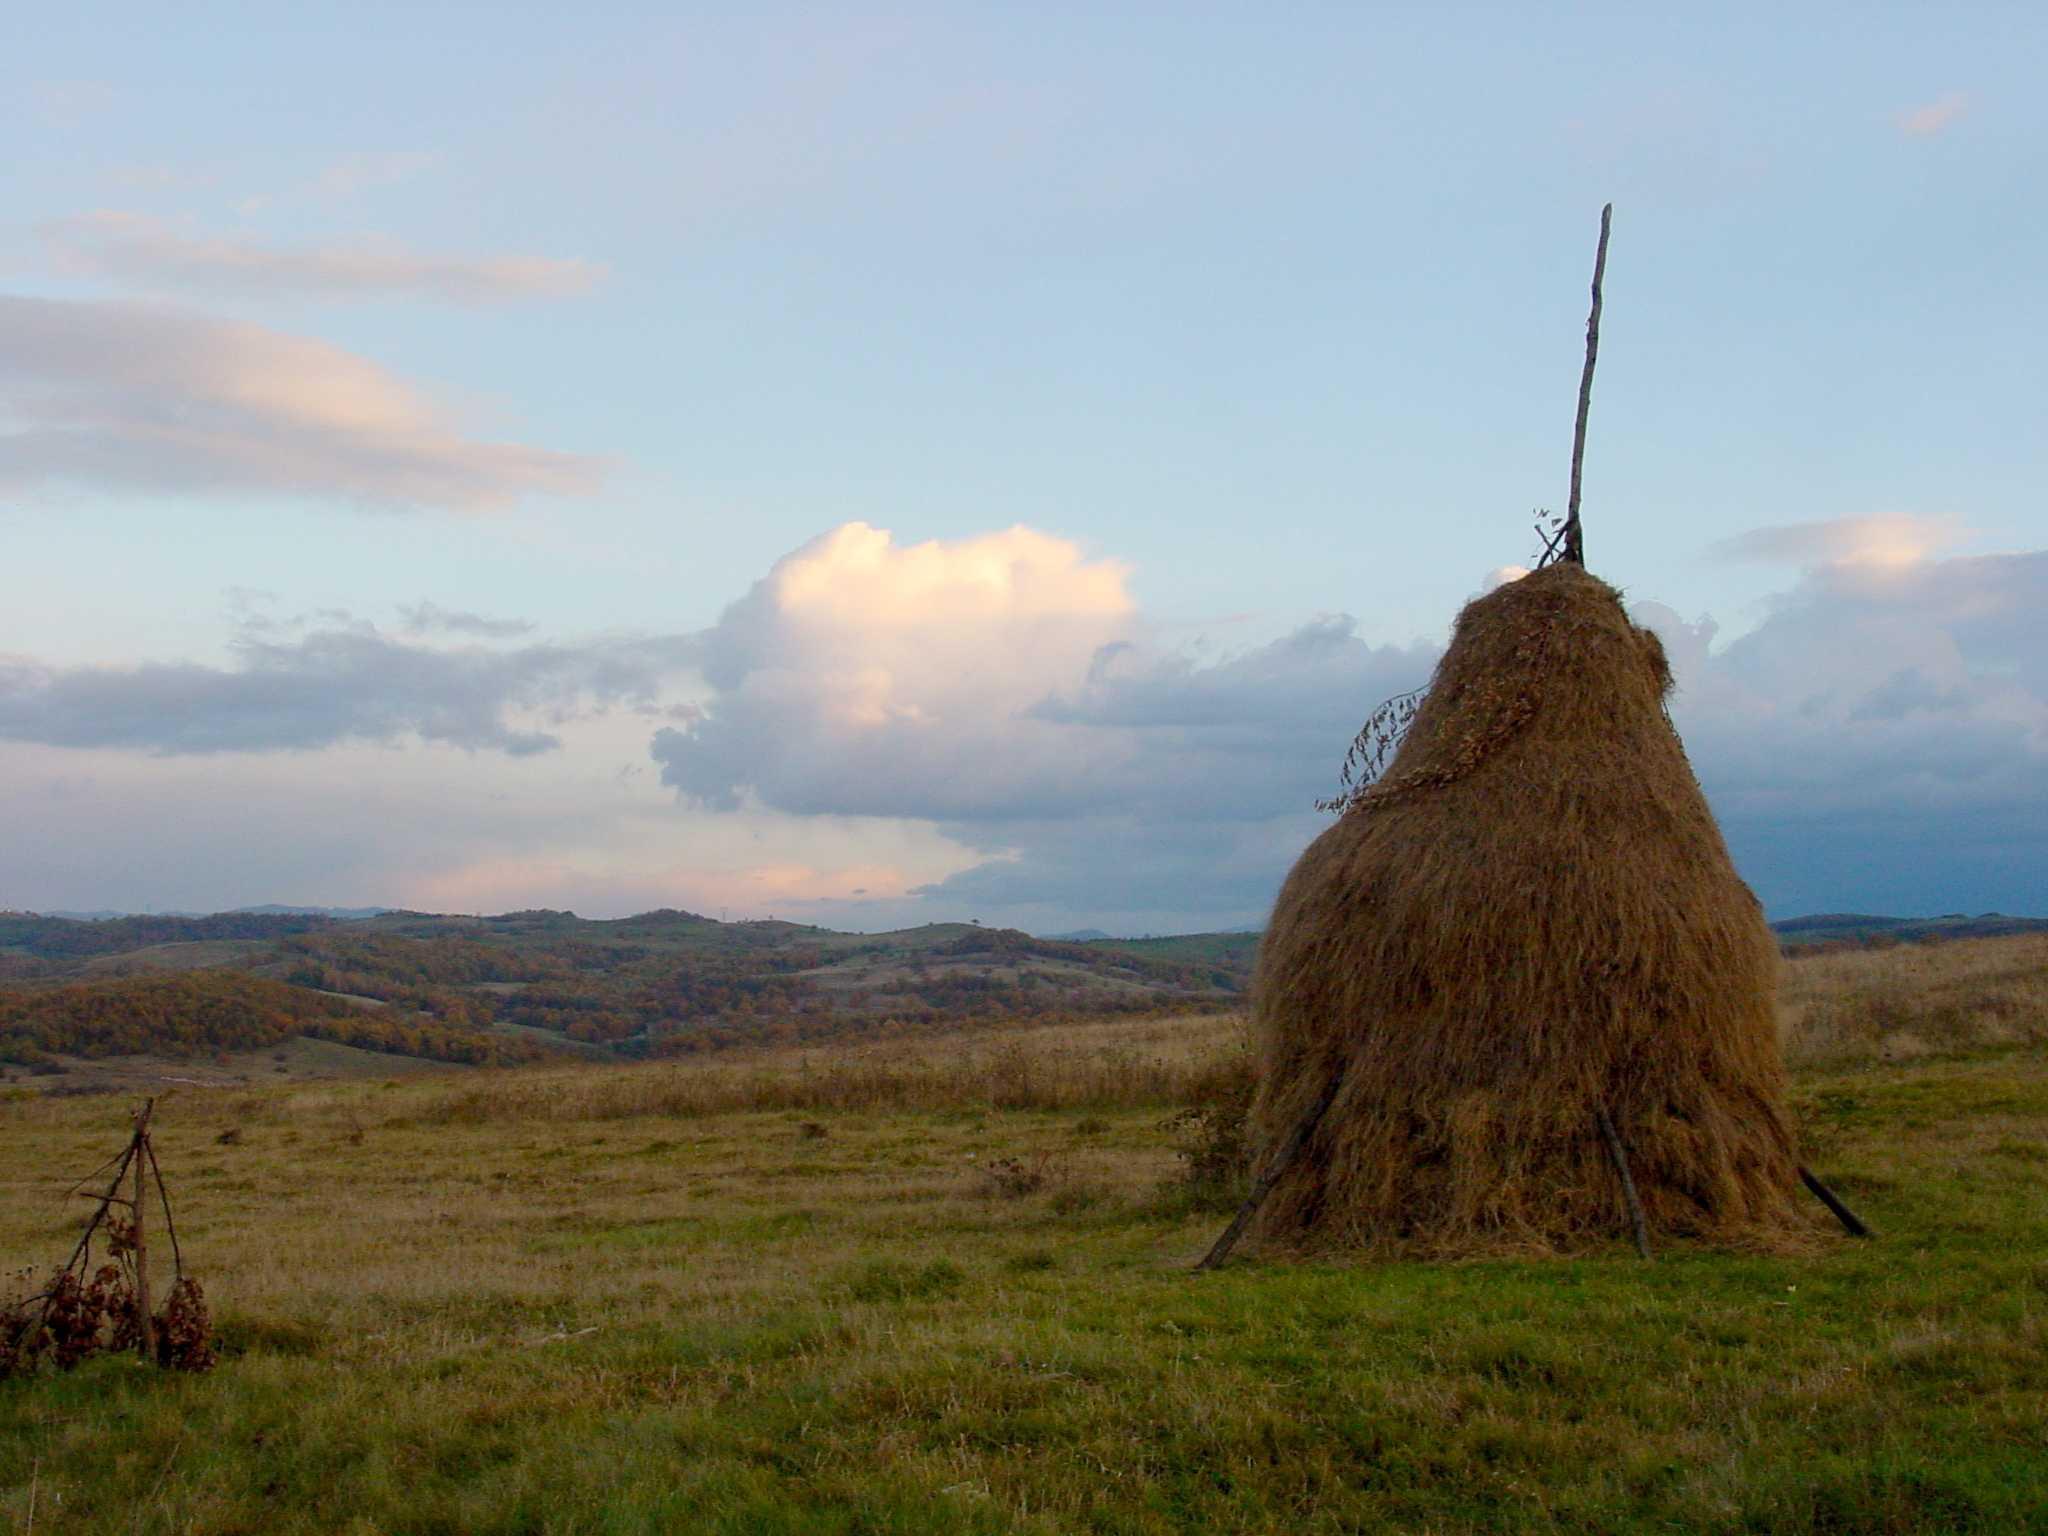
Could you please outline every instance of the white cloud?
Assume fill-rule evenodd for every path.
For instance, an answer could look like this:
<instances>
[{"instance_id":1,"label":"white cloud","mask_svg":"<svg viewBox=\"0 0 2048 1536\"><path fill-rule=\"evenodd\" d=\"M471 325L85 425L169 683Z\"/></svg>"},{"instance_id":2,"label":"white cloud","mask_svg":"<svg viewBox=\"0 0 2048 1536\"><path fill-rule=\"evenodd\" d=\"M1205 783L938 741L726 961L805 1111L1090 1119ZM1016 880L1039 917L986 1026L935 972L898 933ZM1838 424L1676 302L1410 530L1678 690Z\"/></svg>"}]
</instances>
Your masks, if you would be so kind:
<instances>
[{"instance_id":1,"label":"white cloud","mask_svg":"<svg viewBox=\"0 0 2048 1536\"><path fill-rule=\"evenodd\" d=\"M595 490L600 467L588 457L465 437L415 388L368 360L317 340L171 308L0 296L0 490L62 484L154 492L279 494L381 506L483 511L535 494L578 495Z\"/></svg>"},{"instance_id":2,"label":"white cloud","mask_svg":"<svg viewBox=\"0 0 2048 1536\"><path fill-rule=\"evenodd\" d=\"M1064 927L1059 912L1083 910L1143 926L1255 918L1293 852L1316 825L1313 801L1335 790L1337 765L1360 719L1382 698L1426 679L1434 652L1368 647L1343 615L1313 621L1272 643L1207 661L1159 644L1137 613L1120 566L1087 559L1074 544L1023 528L956 542L899 546L883 531L851 523L789 556L698 640L711 693L698 717L653 739L664 780L708 807L760 807L790 815L926 821L987 856L977 866L921 888L926 897L959 908Z\"/></svg>"},{"instance_id":3,"label":"white cloud","mask_svg":"<svg viewBox=\"0 0 2048 1536\"><path fill-rule=\"evenodd\" d=\"M1910 137L1923 138L1937 136L1951 126L1969 110L1971 99L1963 92L1949 92L1931 102L1899 112L1895 120L1900 131Z\"/></svg>"},{"instance_id":4,"label":"white cloud","mask_svg":"<svg viewBox=\"0 0 2048 1536\"><path fill-rule=\"evenodd\" d=\"M603 266L582 260L516 256L466 258L421 254L389 240L293 247L225 237L187 234L146 215L104 210L43 225L42 234L66 269L139 285L246 295L282 293L341 300L401 294L468 304L580 294L594 287L604 276Z\"/></svg>"},{"instance_id":5,"label":"white cloud","mask_svg":"<svg viewBox=\"0 0 2048 1536\"><path fill-rule=\"evenodd\" d=\"M770 806L796 812L952 818L1068 805L1111 765L1101 754L1077 753L1072 734L1030 712L1053 688L1082 680L1098 651L1129 638L1135 615L1120 565L1086 559L1074 544L1021 528L950 543L897 546L887 532L852 522L789 554L701 639L705 675L716 694L704 717L656 738L666 781L706 804L731 808L750 792Z\"/></svg>"},{"instance_id":6,"label":"white cloud","mask_svg":"<svg viewBox=\"0 0 2048 1536\"><path fill-rule=\"evenodd\" d=\"M1953 517L1889 513L1754 529L1716 544L1709 553L1724 561L1791 564L1805 566L1835 565L1882 569L1906 569L1966 540L1969 532Z\"/></svg>"}]
</instances>

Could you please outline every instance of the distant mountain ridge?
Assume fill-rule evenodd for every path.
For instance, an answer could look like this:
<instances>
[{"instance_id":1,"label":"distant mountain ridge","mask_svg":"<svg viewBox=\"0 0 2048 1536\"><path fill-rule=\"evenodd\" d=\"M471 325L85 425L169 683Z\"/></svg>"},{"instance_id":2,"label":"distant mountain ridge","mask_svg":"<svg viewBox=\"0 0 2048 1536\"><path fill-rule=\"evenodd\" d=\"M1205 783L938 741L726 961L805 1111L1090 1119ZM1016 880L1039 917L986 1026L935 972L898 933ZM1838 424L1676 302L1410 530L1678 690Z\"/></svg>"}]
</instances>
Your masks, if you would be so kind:
<instances>
[{"instance_id":1,"label":"distant mountain ridge","mask_svg":"<svg viewBox=\"0 0 2048 1536\"><path fill-rule=\"evenodd\" d=\"M1779 921L1770 926L1788 948L1834 942L1861 942L1874 938L1888 938L1903 942L1989 937L2048 931L2048 918L2022 917L1993 912L1974 916L1958 913L1932 917L1899 917L1852 913L1818 914Z\"/></svg>"},{"instance_id":2,"label":"distant mountain ridge","mask_svg":"<svg viewBox=\"0 0 2048 1536\"><path fill-rule=\"evenodd\" d=\"M291 905L271 903L239 907L215 914L177 908L149 912L124 909L64 910L34 912L29 915L73 921L99 922L134 917L158 917L192 919L219 916L252 915L281 916L319 916L345 921L356 921L384 915L398 909L379 906L348 908Z\"/></svg>"}]
</instances>

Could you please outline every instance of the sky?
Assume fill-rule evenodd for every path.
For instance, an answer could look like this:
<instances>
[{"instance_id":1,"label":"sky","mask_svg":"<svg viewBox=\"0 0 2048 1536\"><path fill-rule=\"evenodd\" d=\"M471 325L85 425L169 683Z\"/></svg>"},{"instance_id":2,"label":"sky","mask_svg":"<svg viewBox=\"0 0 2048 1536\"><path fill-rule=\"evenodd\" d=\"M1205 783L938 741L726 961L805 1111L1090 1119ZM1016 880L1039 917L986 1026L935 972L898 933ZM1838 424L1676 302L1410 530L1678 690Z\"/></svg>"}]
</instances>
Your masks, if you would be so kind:
<instances>
[{"instance_id":1,"label":"sky","mask_svg":"<svg viewBox=\"0 0 2048 1536\"><path fill-rule=\"evenodd\" d=\"M870 929L965 918L1037 931L1169 932L1259 924L1372 706L1426 680L1460 605L1536 555L1535 510L1563 505L1598 211L1616 205L1585 479L1586 558L1666 640L1680 682L1672 712L1742 873L1772 913L2048 911L2048 92L2048 15L2038 5L1727 7L1685 18L1619 6L591 6L78 6L0 24L0 856L0 908L208 910L264 902L619 915L661 906Z\"/></svg>"}]
</instances>

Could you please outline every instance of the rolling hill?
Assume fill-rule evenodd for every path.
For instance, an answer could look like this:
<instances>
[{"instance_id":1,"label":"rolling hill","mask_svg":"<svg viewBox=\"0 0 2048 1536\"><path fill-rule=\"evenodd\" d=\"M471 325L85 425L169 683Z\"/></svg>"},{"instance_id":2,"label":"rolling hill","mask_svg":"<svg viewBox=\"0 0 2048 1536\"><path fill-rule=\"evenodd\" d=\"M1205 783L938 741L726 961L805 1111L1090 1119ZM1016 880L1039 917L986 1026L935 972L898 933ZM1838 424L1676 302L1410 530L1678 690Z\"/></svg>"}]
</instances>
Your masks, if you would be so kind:
<instances>
[{"instance_id":1,"label":"rolling hill","mask_svg":"<svg viewBox=\"0 0 2048 1536\"><path fill-rule=\"evenodd\" d=\"M1249 985L1259 935L1240 931L1132 939L1036 937L1014 930L951 922L869 935L779 921L726 922L670 908L604 921L543 909L476 917L393 910L267 909L198 916L126 915L92 921L0 911L0 1062L47 1075L123 1053L189 1060L307 1040L433 1062L512 1062L552 1056L610 1060L692 1055L731 1048L945 1033L964 1024L1230 1008ZM1919 918L1826 913L1774 924L1788 952L2048 931L2048 920L1991 915Z\"/></svg>"}]
</instances>

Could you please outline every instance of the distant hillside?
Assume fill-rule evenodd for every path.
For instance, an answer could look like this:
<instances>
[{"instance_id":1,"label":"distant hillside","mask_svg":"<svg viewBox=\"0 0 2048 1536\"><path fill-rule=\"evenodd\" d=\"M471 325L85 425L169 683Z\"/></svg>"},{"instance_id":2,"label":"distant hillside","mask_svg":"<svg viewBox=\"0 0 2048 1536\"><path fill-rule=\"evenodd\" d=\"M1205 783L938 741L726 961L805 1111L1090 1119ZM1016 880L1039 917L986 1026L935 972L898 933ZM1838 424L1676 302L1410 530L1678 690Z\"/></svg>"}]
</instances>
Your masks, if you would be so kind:
<instances>
[{"instance_id":1,"label":"distant hillside","mask_svg":"<svg viewBox=\"0 0 2048 1536\"><path fill-rule=\"evenodd\" d=\"M1907 942L1923 942L1931 940L1991 937L2048 931L2048 918L2015 917L1997 913L1975 915L1951 914L1938 917L1907 918L1861 914L1823 914L1784 920L1771 925L1787 948L1828 943L1859 943L1878 938Z\"/></svg>"},{"instance_id":2,"label":"distant hillside","mask_svg":"<svg viewBox=\"0 0 2048 1536\"><path fill-rule=\"evenodd\" d=\"M445 1026L421 1015L403 1013L231 971L207 971L174 976L80 984L30 991L0 991L0 1062L37 1067L60 1055L90 1059L141 1054L193 1057L272 1046L304 1036L400 1055L482 1064L535 1060L549 1052L528 1040Z\"/></svg>"},{"instance_id":3,"label":"distant hillside","mask_svg":"<svg viewBox=\"0 0 2048 1536\"><path fill-rule=\"evenodd\" d=\"M949 1030L974 1022L1228 1008L1240 1002L1251 980L1260 935L1241 931L1135 939L1037 937L1015 930L949 922L878 934L854 934L783 921L726 922L671 908L603 921L545 908L481 917L410 912L259 908L207 916L135 915L84 921L0 911L0 1059L47 1071L50 1059L135 1054L190 1058L311 1038L447 1062L499 1062L568 1051L603 1059L675 1055L773 1043L800 1043ZM1787 950L1991 936L2048 930L2048 920L1991 915L1919 918L1826 913L1773 925Z\"/></svg>"},{"instance_id":4,"label":"distant hillside","mask_svg":"<svg viewBox=\"0 0 2048 1536\"><path fill-rule=\"evenodd\" d=\"M362 1016L332 1011L333 1000L388 1009L390 1049L454 1060L502 1060L505 1040L616 1057L672 1055L771 1042L800 1042L952 1028L966 1022L1228 1007L1247 979L1250 945L1242 936L1080 943L955 922L879 934L852 934L782 921L726 923L672 908L601 922L543 908L479 918L392 910L346 921L326 913L250 911L199 917L135 916L88 922L0 913L0 1017L15 1018L17 1045L82 1056L111 1046L176 1055L228 1048L214 1034L161 1022L218 1003L238 1039L253 1005L245 994L228 1000L216 978L261 981L265 1041L293 1011L279 1000L308 999L298 1033L357 1043L325 1021Z\"/></svg>"}]
</instances>

